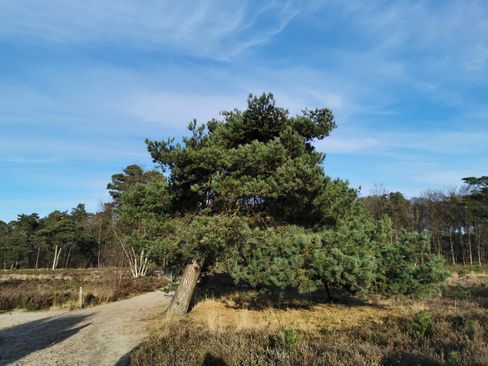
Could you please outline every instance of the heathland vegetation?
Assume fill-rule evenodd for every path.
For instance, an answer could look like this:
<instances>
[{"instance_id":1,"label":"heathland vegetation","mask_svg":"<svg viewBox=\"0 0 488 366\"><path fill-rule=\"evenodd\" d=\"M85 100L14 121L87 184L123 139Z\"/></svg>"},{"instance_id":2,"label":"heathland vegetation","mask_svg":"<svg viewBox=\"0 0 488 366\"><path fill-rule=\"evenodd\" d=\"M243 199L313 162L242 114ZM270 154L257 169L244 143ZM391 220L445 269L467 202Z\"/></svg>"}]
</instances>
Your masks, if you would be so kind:
<instances>
[{"instance_id":1,"label":"heathland vegetation","mask_svg":"<svg viewBox=\"0 0 488 366\"><path fill-rule=\"evenodd\" d=\"M105 268L75 269L71 268L53 271L40 269L34 270L16 270L0 271L0 312L16 309L33 310L56 308L66 308L71 309L115 301L146 292L153 291L161 287L166 283L164 279L153 276L135 279L123 268ZM81 300L80 304L80 288L82 287Z\"/></svg>"},{"instance_id":2,"label":"heathland vegetation","mask_svg":"<svg viewBox=\"0 0 488 366\"><path fill-rule=\"evenodd\" d=\"M69 212L55 211L43 218L36 214L22 215L10 223L0 222L0 259L5 270L25 268L120 268L129 266L132 278L144 277L155 268L181 278L166 315L184 315L193 306L193 312L182 321L168 317L158 334L132 356L133 364L307 364L367 364L383 362L394 364L411 357L417 362L455 362L466 357L476 362L486 356L475 349L486 342L486 293L480 284L472 293L466 286L446 288L444 283L449 274L446 265L467 265L480 272L488 259L488 177L467 177L461 190L449 192L431 190L418 198L406 199L402 193L378 190L365 198L345 181L328 177L324 168L325 155L315 149L314 142L326 138L336 126L330 109L305 110L295 117L277 106L271 93L249 97L247 109L222 112L223 119L199 125L193 120L189 126L189 135L179 140L145 141L157 169L146 171L135 164L112 176L108 189L113 199L98 213L87 213L82 203ZM337 328L320 312L335 312L361 320ZM268 318L289 317L273 328L259 320L261 311L268 311ZM237 325L228 320L209 321L216 309L230 319L238 318ZM416 311L414 298L423 298L424 307L432 310ZM294 308L303 309L291 317L283 312ZM331 301L340 301L337 307L320 308ZM455 291L468 291L466 298L458 299ZM196 321L203 311L205 323ZM301 330L299 323L312 324ZM462 303L462 311L455 310Z\"/></svg>"},{"instance_id":3,"label":"heathland vegetation","mask_svg":"<svg viewBox=\"0 0 488 366\"><path fill-rule=\"evenodd\" d=\"M187 316L180 320L160 320L154 327L148 340L131 355L131 366L156 365L342 365L488 365L488 275L473 267L450 267L453 275L445 285L441 295L422 300L404 296L397 296L387 299L375 296L364 299L337 294L338 301L330 303L324 293L316 293L311 297L288 296L280 303L270 297L265 298L244 290L223 291L221 281L217 289L211 286L206 298L198 303Z\"/></svg>"}]
</instances>

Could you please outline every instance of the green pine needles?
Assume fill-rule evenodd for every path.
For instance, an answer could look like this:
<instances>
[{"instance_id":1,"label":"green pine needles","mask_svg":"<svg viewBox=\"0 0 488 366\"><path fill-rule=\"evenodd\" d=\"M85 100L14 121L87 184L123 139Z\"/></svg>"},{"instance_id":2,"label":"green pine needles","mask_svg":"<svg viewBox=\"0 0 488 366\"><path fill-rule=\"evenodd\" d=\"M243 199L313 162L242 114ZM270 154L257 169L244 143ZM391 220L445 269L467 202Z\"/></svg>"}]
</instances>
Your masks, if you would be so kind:
<instances>
[{"instance_id":1,"label":"green pine needles","mask_svg":"<svg viewBox=\"0 0 488 366\"><path fill-rule=\"evenodd\" d=\"M313 143L328 136L336 126L330 109L304 110L299 116L290 116L287 110L276 106L272 94L249 97L247 110L222 112L223 120L212 120L200 126L194 121L189 124L190 135L177 142L173 139L146 142L152 158L161 168L164 174L152 174L127 188L123 176L117 175L117 182L125 188L117 194L117 218L128 242L144 247L154 261L164 261L174 268L181 268L192 261L198 261L204 272L215 267L216 262L236 280L253 286L277 289L295 288L303 292L313 291L321 287L341 289L357 293L410 294L430 291L447 277L441 258L429 254L428 238L423 234L394 230L389 220L374 221L366 212L356 190L351 188L346 181L329 179L323 168L324 155L316 150Z\"/></svg>"}]
</instances>

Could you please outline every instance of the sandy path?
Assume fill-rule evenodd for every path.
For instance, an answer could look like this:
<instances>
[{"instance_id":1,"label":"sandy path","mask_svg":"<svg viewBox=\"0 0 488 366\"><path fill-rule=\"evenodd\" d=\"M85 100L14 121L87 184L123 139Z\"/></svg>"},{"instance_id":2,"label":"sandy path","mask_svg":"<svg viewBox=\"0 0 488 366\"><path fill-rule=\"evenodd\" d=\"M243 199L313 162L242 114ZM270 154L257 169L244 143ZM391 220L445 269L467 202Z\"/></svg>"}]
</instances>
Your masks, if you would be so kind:
<instances>
[{"instance_id":1,"label":"sandy path","mask_svg":"<svg viewBox=\"0 0 488 366\"><path fill-rule=\"evenodd\" d=\"M126 362L128 353L139 344L146 334L145 329L150 321L162 313L171 298L161 292L157 291L134 297L129 299L75 311L61 311L13 312L0 315L0 365L122 365Z\"/></svg>"}]
</instances>

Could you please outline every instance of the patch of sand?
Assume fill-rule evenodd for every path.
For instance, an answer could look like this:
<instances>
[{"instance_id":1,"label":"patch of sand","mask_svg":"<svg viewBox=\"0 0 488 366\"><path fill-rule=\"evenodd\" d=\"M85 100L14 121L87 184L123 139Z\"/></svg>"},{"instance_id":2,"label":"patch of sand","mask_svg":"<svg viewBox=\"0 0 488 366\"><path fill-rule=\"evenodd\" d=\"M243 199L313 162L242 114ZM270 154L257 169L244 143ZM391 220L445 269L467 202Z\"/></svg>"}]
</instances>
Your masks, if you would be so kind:
<instances>
[{"instance_id":1,"label":"patch of sand","mask_svg":"<svg viewBox=\"0 0 488 366\"><path fill-rule=\"evenodd\" d=\"M136 347L144 338L146 334L146 328L152 320L161 316L171 297L161 292L157 291L116 302L74 311L54 311L22 312L18 311L0 314L0 365L122 365L126 363L128 353Z\"/></svg>"}]
</instances>

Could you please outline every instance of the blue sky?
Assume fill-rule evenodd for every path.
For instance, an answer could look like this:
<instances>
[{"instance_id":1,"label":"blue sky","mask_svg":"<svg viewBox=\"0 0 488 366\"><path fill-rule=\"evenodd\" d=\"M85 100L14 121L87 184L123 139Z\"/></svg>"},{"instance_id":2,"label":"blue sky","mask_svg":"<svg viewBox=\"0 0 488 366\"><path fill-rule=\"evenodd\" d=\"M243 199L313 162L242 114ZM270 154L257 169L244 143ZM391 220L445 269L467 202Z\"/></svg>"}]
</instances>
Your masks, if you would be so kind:
<instances>
[{"instance_id":1,"label":"blue sky","mask_svg":"<svg viewBox=\"0 0 488 366\"><path fill-rule=\"evenodd\" d=\"M329 107L334 111L338 126L330 138L317 143L317 148L327 153L325 168L328 175L347 179L366 194L378 183L391 191L400 190L411 198L430 188L448 188L461 185L461 177L488 175L488 3L484 1L231 1L45 0L0 0L0 220L13 220L18 213L39 212L42 216L55 209L67 210L83 201L91 211L109 198L105 188L112 175L131 163L153 166L143 142L145 137L156 139L182 135L192 117L202 122L219 115L220 111L244 106L248 93L273 92L279 104L296 113L306 107Z\"/></svg>"}]
</instances>

